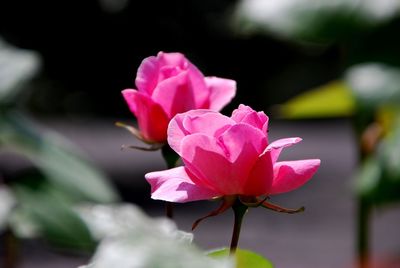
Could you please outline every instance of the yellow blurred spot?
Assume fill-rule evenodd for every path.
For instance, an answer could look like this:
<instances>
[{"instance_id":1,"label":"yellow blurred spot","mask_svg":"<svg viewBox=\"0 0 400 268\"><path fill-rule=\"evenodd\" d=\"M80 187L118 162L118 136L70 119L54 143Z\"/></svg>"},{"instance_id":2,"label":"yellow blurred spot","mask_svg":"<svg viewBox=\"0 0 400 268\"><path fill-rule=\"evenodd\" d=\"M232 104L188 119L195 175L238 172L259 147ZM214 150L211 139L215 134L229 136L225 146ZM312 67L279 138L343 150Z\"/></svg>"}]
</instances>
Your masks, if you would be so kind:
<instances>
[{"instance_id":1,"label":"yellow blurred spot","mask_svg":"<svg viewBox=\"0 0 400 268\"><path fill-rule=\"evenodd\" d=\"M355 108L355 100L348 86L342 81L333 81L320 87L310 90L293 98L281 106L279 110L280 114L283 118L292 119L321 118L332 117L347 117L353 115Z\"/></svg>"}]
</instances>

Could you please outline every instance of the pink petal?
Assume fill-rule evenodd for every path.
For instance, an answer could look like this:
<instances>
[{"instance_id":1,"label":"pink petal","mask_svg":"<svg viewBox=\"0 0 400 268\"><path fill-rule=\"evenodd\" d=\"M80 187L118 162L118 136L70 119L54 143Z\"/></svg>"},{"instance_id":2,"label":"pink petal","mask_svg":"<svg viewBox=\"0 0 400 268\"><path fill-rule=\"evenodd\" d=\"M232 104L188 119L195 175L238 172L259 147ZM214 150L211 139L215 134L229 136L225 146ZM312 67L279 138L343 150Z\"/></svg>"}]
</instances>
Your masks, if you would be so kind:
<instances>
[{"instance_id":1,"label":"pink petal","mask_svg":"<svg viewBox=\"0 0 400 268\"><path fill-rule=\"evenodd\" d=\"M226 195L237 194L248 195L245 189L250 174L256 162L258 161L260 152L266 147L266 141L261 131L247 125L242 124L232 126L218 139L202 134L193 134L184 138L181 144L181 155L187 168L199 179L195 184L202 184Z\"/></svg>"},{"instance_id":2,"label":"pink petal","mask_svg":"<svg viewBox=\"0 0 400 268\"><path fill-rule=\"evenodd\" d=\"M209 89L210 93L209 102L209 109L217 111L221 110L224 106L228 104L236 94L236 81L232 80L215 77L206 77L205 80L206 84Z\"/></svg>"},{"instance_id":3,"label":"pink petal","mask_svg":"<svg viewBox=\"0 0 400 268\"><path fill-rule=\"evenodd\" d=\"M193 91L191 85L188 81L188 73L185 71L176 76L174 76L163 81L158 84L153 93L152 98L155 102L159 103L170 118L174 117L177 113L181 113L195 108L194 98Z\"/></svg>"},{"instance_id":4,"label":"pink petal","mask_svg":"<svg viewBox=\"0 0 400 268\"><path fill-rule=\"evenodd\" d=\"M269 193L272 194L277 194L291 191L301 186L307 182L315 173L320 165L320 159L307 159L309 160L288 161L284 161L275 163L274 168L274 178L271 189Z\"/></svg>"},{"instance_id":5,"label":"pink petal","mask_svg":"<svg viewBox=\"0 0 400 268\"><path fill-rule=\"evenodd\" d=\"M135 81L135 83L139 91L144 93L145 92L150 95L151 95L158 82L159 70L159 66L157 58L153 56L147 58L145 58L140 65L138 69Z\"/></svg>"},{"instance_id":6,"label":"pink petal","mask_svg":"<svg viewBox=\"0 0 400 268\"><path fill-rule=\"evenodd\" d=\"M128 89L121 91L129 107L132 112L136 117L138 121L139 128L144 139L150 142L157 142L162 143L166 142L167 138L167 128L169 120L167 116L161 107L156 103L147 95L132 89Z\"/></svg>"},{"instance_id":7,"label":"pink petal","mask_svg":"<svg viewBox=\"0 0 400 268\"><path fill-rule=\"evenodd\" d=\"M174 66L178 67L183 70L187 69L188 65L188 61L182 53L176 52L169 53L163 52L162 51L157 54L157 59L159 62L161 67L162 66Z\"/></svg>"},{"instance_id":8,"label":"pink petal","mask_svg":"<svg viewBox=\"0 0 400 268\"><path fill-rule=\"evenodd\" d=\"M210 97L210 91L206 85L204 80L204 76L199 69L188 60L183 54L179 53L168 53L160 52L157 57L159 60L161 66L178 67L182 71L188 71L188 82L191 86L193 92L195 108L208 108L204 105Z\"/></svg>"},{"instance_id":9,"label":"pink petal","mask_svg":"<svg viewBox=\"0 0 400 268\"><path fill-rule=\"evenodd\" d=\"M193 181L198 185L202 185L205 187L212 189L225 195L233 194L237 194L240 188L240 182L235 179L232 173L232 164L225 158L225 154L219 143L215 138L201 134L193 134L188 136L187 136L182 140L181 147L181 156L185 165L198 180Z\"/></svg>"},{"instance_id":10,"label":"pink petal","mask_svg":"<svg viewBox=\"0 0 400 268\"><path fill-rule=\"evenodd\" d=\"M173 149L179 154L181 150L180 148L182 139L187 135L197 133L202 133L209 136L217 136L224 131L235 122L227 117L219 113L213 111L207 110L200 110L192 110L188 112L176 115L171 121L168 128L168 142L172 149Z\"/></svg>"},{"instance_id":11,"label":"pink petal","mask_svg":"<svg viewBox=\"0 0 400 268\"><path fill-rule=\"evenodd\" d=\"M298 137L293 137L291 138L285 138L277 140L269 144L266 150L271 151L271 154L273 163L275 163L279 157L280 154L283 148L294 145L295 144L301 141L302 139Z\"/></svg>"},{"instance_id":12,"label":"pink petal","mask_svg":"<svg viewBox=\"0 0 400 268\"><path fill-rule=\"evenodd\" d=\"M152 199L158 200L162 200L172 202L177 202L181 203L186 202L211 199L218 196L218 194L211 190L194 184L189 175L184 167L179 167L171 169L162 171L147 173L145 176L146 180L150 183L151 187L151 195Z\"/></svg>"},{"instance_id":13,"label":"pink petal","mask_svg":"<svg viewBox=\"0 0 400 268\"><path fill-rule=\"evenodd\" d=\"M268 123L269 119L267 115L266 116L264 112L258 112L254 111L251 107L241 104L240 104L238 108L233 111L231 118L235 121L239 123L239 122L249 124L261 130L262 130L263 133L267 133L268 127Z\"/></svg>"},{"instance_id":14,"label":"pink petal","mask_svg":"<svg viewBox=\"0 0 400 268\"><path fill-rule=\"evenodd\" d=\"M269 193L272 184L273 178L273 166L271 158L270 152L265 152L258 158L251 171L245 184L244 191L249 195L257 196L262 195Z\"/></svg>"},{"instance_id":15,"label":"pink petal","mask_svg":"<svg viewBox=\"0 0 400 268\"><path fill-rule=\"evenodd\" d=\"M205 79L203 73L193 64L189 61L188 60L188 65L187 69L189 73L190 83L191 83L195 98L195 102L196 108L208 108L205 104L207 103L210 97L210 89L207 87Z\"/></svg>"},{"instance_id":16,"label":"pink petal","mask_svg":"<svg viewBox=\"0 0 400 268\"><path fill-rule=\"evenodd\" d=\"M137 111L136 94L138 94L138 91L134 89L126 89L121 92L131 112L136 115Z\"/></svg>"},{"instance_id":17,"label":"pink petal","mask_svg":"<svg viewBox=\"0 0 400 268\"><path fill-rule=\"evenodd\" d=\"M219 113L211 111L206 112L208 113L199 114L192 116L193 113L189 113L183 120L183 127L191 134L197 133L201 133L210 136L216 137L220 135L228 128L234 124L234 122L230 118L223 115Z\"/></svg>"},{"instance_id":18,"label":"pink petal","mask_svg":"<svg viewBox=\"0 0 400 268\"><path fill-rule=\"evenodd\" d=\"M260 153L264 151L267 144L266 138L261 131L246 124L238 124L231 127L220 136L219 140L223 146L226 157L231 164L230 170L231 176L230 180L235 182L238 186L234 194L252 195L253 191L249 192L249 188L247 184L250 183L248 179L256 162L258 161ZM255 184L260 185L255 179L254 181L250 182ZM262 176L261 178L257 178L257 180L263 179Z\"/></svg>"},{"instance_id":19,"label":"pink petal","mask_svg":"<svg viewBox=\"0 0 400 268\"><path fill-rule=\"evenodd\" d=\"M256 160L260 154L264 151L267 146L267 142L266 137L260 130L246 124L240 123L232 126L227 130L219 137L219 141L224 145L224 149L226 156L231 163L237 162L237 160L240 156L245 158L252 159ZM243 151L247 144L251 150Z\"/></svg>"}]
</instances>

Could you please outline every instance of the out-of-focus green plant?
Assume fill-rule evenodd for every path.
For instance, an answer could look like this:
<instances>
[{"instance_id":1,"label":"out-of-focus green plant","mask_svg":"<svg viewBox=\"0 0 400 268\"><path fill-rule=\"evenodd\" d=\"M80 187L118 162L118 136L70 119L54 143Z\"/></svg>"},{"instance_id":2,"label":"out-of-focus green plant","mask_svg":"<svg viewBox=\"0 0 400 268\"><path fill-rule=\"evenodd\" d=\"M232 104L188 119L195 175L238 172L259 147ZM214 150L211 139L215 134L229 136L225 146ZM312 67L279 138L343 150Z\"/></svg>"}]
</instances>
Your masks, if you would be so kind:
<instances>
[{"instance_id":1,"label":"out-of-focus green plant","mask_svg":"<svg viewBox=\"0 0 400 268\"><path fill-rule=\"evenodd\" d=\"M2 206L0 214L0 226L20 238L43 237L54 245L65 248L90 250L94 249L95 241L86 225L75 211L73 207L84 202L99 203L108 203L118 201L118 196L103 174L80 153L75 146L60 135L38 126L24 113L19 109L21 96L27 87L27 82L38 72L40 65L40 57L34 52L15 48L0 39L0 153L5 157L10 154L19 156L31 162L36 172L25 172L21 170L12 178L7 178L0 169L0 194Z\"/></svg>"},{"instance_id":2,"label":"out-of-focus green plant","mask_svg":"<svg viewBox=\"0 0 400 268\"><path fill-rule=\"evenodd\" d=\"M400 172L397 162L400 156L400 133L400 68L376 63L370 63L353 66L346 71L342 80L333 82L295 97L280 107L281 116L292 119L339 117L346 116L353 117L359 137L360 154L365 160L357 177L356 193L378 204L399 200L399 196L394 193L400 193L400 183L398 179ZM390 186L386 187L387 182Z\"/></svg>"},{"instance_id":3,"label":"out-of-focus green plant","mask_svg":"<svg viewBox=\"0 0 400 268\"><path fill-rule=\"evenodd\" d=\"M358 251L361 267L368 263L368 246L369 220L372 207L399 201L400 183L400 169L398 164L400 157L400 64L397 46L391 47L390 38L397 38L397 29L395 21L400 16L400 2L395 0L385 0L381 1L367 0L348 1L344 0L323 1L303 0L264 1L260 0L241 0L238 4L233 18L235 30L240 33L248 35L263 32L296 43L306 46L313 43L340 47L343 75L336 80L295 97L278 108L280 116L291 119L340 117L352 117L357 138L360 158L359 169L355 177L354 191L358 199ZM385 48L371 55L368 50L372 35L377 34Z\"/></svg>"},{"instance_id":4,"label":"out-of-focus green plant","mask_svg":"<svg viewBox=\"0 0 400 268\"><path fill-rule=\"evenodd\" d=\"M337 117L352 116L358 139L358 145L361 163L358 170L354 189L359 201L358 218L358 249L361 266L368 262L368 248L369 218L373 207L400 201L400 110L400 68L376 63L368 63L354 66L348 69L340 82L334 82L315 90L307 92L294 98L283 105L281 111L283 116L287 118L314 118L330 116Z\"/></svg>"}]
</instances>

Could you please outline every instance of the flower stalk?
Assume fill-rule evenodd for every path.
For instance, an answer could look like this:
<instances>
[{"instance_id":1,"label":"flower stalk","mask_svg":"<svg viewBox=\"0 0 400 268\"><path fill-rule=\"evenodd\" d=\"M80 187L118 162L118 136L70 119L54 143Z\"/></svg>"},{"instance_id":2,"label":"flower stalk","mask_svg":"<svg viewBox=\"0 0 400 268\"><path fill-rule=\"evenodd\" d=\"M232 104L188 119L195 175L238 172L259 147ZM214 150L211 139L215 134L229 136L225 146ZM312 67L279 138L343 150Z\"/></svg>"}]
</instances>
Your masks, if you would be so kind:
<instances>
[{"instance_id":1,"label":"flower stalk","mask_svg":"<svg viewBox=\"0 0 400 268\"><path fill-rule=\"evenodd\" d=\"M358 268L367 268L369 261L369 221L371 209L372 207L369 201L361 197L358 201L358 212L357 225L358 223L357 229L358 233L357 234L357 251L359 264Z\"/></svg>"},{"instance_id":2,"label":"flower stalk","mask_svg":"<svg viewBox=\"0 0 400 268\"><path fill-rule=\"evenodd\" d=\"M236 199L235 203L233 204L232 208L234 212L234 224L231 242L230 249L230 255L236 254L235 253L237 248L240 235L241 227L243 220L244 216L248 210L248 206L247 206L242 203L241 203L239 199Z\"/></svg>"}]
</instances>

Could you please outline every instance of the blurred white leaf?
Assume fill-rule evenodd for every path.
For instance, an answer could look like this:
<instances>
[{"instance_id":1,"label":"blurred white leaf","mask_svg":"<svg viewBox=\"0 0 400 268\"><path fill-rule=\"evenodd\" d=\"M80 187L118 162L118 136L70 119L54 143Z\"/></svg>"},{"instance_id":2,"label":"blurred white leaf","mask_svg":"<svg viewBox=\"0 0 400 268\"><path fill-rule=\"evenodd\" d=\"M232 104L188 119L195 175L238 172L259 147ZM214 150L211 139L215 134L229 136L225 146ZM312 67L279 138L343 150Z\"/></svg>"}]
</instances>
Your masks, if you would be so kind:
<instances>
[{"instance_id":1,"label":"blurred white leaf","mask_svg":"<svg viewBox=\"0 0 400 268\"><path fill-rule=\"evenodd\" d=\"M0 231L4 230L7 226L9 216L16 202L15 198L11 191L5 186L4 185L0 185Z\"/></svg>"},{"instance_id":2,"label":"blurred white leaf","mask_svg":"<svg viewBox=\"0 0 400 268\"><path fill-rule=\"evenodd\" d=\"M92 231L95 236L103 238L94 256L91 264L84 268L143 268L147 267L174 268L201 268L205 267L214 268L234 268L232 261L228 259L214 260L208 257L202 252L190 243L192 239L192 235L178 230L173 222L165 218L155 219L150 218L143 213L140 209L132 205L110 206L101 205L83 207L79 210L82 217Z\"/></svg>"},{"instance_id":3,"label":"blurred white leaf","mask_svg":"<svg viewBox=\"0 0 400 268\"><path fill-rule=\"evenodd\" d=\"M17 237L24 239L31 239L36 238L40 236L40 227L34 221L27 211L23 209L15 209L11 214L8 221L13 232Z\"/></svg>"},{"instance_id":4,"label":"blurred white leaf","mask_svg":"<svg viewBox=\"0 0 400 268\"><path fill-rule=\"evenodd\" d=\"M99 205L93 206L89 205L80 207L79 210L81 216L87 224L95 237L99 239L110 236L116 236L123 235L128 231L141 233L142 231L147 232L157 233L175 238L181 236L181 232L177 230L176 225L171 221L166 218L161 218L153 219L149 217L138 207L128 204L123 205L112 205L108 206L104 205ZM192 238L192 234L187 234L191 237L186 241L191 242Z\"/></svg>"},{"instance_id":5,"label":"blurred white leaf","mask_svg":"<svg viewBox=\"0 0 400 268\"><path fill-rule=\"evenodd\" d=\"M361 29L366 26L372 26L389 20L399 14L400 8L400 1L396 0L332 0L328 1L312 0L241 0L237 6L234 18L238 28L243 32L249 32L265 30L278 35L286 37L302 38L314 40L323 39L334 39L341 35L341 31ZM338 26L337 30L331 30Z\"/></svg>"},{"instance_id":6,"label":"blurred white leaf","mask_svg":"<svg viewBox=\"0 0 400 268\"><path fill-rule=\"evenodd\" d=\"M9 101L17 94L21 84L27 80L32 78L37 72L40 66L40 58L38 54L32 51L28 50L19 49L12 46L8 44L0 37L0 102Z\"/></svg>"},{"instance_id":7,"label":"blurred white leaf","mask_svg":"<svg viewBox=\"0 0 400 268\"><path fill-rule=\"evenodd\" d=\"M361 104L375 108L381 105L389 104L400 105L400 70L399 68L377 63L368 63L366 64L362 64L351 67L346 73L345 77L346 81L352 90L354 95Z\"/></svg>"}]
</instances>

